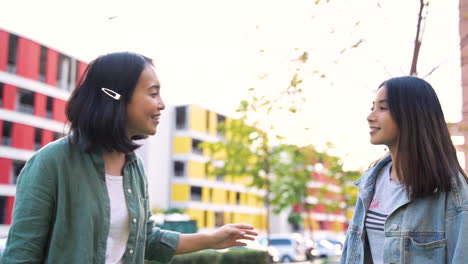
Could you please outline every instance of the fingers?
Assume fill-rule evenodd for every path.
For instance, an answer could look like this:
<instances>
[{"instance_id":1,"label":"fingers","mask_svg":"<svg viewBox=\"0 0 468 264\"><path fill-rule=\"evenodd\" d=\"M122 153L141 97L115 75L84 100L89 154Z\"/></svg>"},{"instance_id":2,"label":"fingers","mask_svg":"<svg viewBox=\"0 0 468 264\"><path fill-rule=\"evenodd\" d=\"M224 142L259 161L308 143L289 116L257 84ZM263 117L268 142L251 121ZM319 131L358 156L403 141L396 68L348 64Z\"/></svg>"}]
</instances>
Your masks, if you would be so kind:
<instances>
[{"instance_id":1,"label":"fingers","mask_svg":"<svg viewBox=\"0 0 468 264\"><path fill-rule=\"evenodd\" d=\"M240 223L238 224L229 224L228 226L240 229L251 230L255 229L254 228L254 226L247 224Z\"/></svg>"}]
</instances>

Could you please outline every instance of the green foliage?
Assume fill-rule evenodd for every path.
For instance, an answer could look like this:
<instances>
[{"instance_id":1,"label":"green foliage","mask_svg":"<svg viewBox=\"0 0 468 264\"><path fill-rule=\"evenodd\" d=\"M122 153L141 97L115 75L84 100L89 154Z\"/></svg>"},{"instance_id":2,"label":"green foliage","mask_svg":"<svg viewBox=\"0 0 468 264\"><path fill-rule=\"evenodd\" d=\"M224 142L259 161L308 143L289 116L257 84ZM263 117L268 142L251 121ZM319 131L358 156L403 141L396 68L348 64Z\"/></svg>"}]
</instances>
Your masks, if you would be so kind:
<instances>
[{"instance_id":1,"label":"green foliage","mask_svg":"<svg viewBox=\"0 0 468 264\"><path fill-rule=\"evenodd\" d=\"M171 264L233 264L237 263L244 264L267 264L267 253L262 251L253 250L245 249L232 249L226 252L211 251L204 251L193 253L175 256Z\"/></svg>"}]
</instances>

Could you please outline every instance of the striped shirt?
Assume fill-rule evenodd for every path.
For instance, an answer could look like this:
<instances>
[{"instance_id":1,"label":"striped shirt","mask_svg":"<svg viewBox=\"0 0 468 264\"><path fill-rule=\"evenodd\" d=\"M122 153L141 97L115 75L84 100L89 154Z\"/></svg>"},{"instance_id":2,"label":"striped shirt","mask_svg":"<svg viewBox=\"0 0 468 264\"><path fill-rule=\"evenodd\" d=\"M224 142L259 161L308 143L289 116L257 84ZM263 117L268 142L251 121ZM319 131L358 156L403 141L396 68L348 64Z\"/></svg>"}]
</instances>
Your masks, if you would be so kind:
<instances>
[{"instance_id":1,"label":"striped shirt","mask_svg":"<svg viewBox=\"0 0 468 264\"><path fill-rule=\"evenodd\" d=\"M367 211L365 222L365 228L369 242L373 263L378 264L383 263L383 248L385 240L385 222L388 216L404 202L407 194L403 185L392 181L390 178L390 169L392 164L391 162L381 170L376 181L375 190L373 199Z\"/></svg>"}]
</instances>

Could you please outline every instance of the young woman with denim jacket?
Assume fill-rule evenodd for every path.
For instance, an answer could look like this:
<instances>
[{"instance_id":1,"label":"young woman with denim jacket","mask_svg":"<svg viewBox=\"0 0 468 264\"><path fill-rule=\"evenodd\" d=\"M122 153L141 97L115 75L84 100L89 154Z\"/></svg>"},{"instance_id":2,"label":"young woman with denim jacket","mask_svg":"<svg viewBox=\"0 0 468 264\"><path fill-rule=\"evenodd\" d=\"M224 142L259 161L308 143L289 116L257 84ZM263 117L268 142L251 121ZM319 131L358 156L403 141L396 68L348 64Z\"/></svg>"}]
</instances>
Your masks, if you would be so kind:
<instances>
[{"instance_id":1,"label":"young woman with denim jacket","mask_svg":"<svg viewBox=\"0 0 468 264\"><path fill-rule=\"evenodd\" d=\"M370 140L372 144L385 144L391 152L368 170L356 183L359 188L358 198L354 215L347 232L341 263L414 263L419 264L434 263L468 263L468 189L467 178L459 164L456 155L437 95L429 83L416 77L399 77L385 81L379 88L370 114L367 119L370 127Z\"/></svg>"},{"instance_id":2,"label":"young woman with denim jacket","mask_svg":"<svg viewBox=\"0 0 468 264\"><path fill-rule=\"evenodd\" d=\"M251 225L239 224L226 225L211 233L181 234L156 228L151 220L146 177L141 160L133 151L140 146L133 141L155 134L164 105L160 93L160 84L150 59L134 53L113 53L99 57L89 64L82 79L68 101L66 112L71 125L71 136L53 142L37 152L26 164L19 177L12 222L1 263L100 263L105 264L136 263L141 264L146 260L168 263L175 254L181 254L210 248L219 249L237 245L246 245L238 239L252 239L256 234Z\"/></svg>"}]
</instances>

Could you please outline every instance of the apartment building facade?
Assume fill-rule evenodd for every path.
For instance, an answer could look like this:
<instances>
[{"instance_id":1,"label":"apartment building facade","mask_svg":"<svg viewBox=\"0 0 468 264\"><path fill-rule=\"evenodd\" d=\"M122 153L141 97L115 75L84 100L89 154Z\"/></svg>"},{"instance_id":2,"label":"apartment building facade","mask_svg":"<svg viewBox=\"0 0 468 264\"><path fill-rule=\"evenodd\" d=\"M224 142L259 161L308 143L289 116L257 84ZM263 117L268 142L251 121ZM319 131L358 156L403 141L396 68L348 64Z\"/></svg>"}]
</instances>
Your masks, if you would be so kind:
<instances>
[{"instance_id":1,"label":"apartment building facade","mask_svg":"<svg viewBox=\"0 0 468 264\"><path fill-rule=\"evenodd\" d=\"M146 140L145 144L138 152L143 158L147 170L152 208L162 209L175 208L184 210L193 220L197 220L199 229L211 229L229 223L241 222L253 224L260 230L266 230L266 210L264 206L264 191L247 188L248 178L240 178L227 175L220 175L214 176L209 173L209 157L199 145L203 142L216 142L225 136L223 132L217 129L219 123L225 121L226 117L218 113L193 105L180 105L178 106L169 106L163 111L161 121L156 135ZM158 186L169 186L163 190Z\"/></svg>"},{"instance_id":2,"label":"apartment building facade","mask_svg":"<svg viewBox=\"0 0 468 264\"><path fill-rule=\"evenodd\" d=\"M81 76L88 64L49 47L40 44L32 40L0 28L0 234L6 230L11 222L11 217L16 189L15 186L18 175L25 163L39 148L63 135L66 131L66 123L65 109L66 101L75 85L79 76Z\"/></svg>"}]
</instances>

